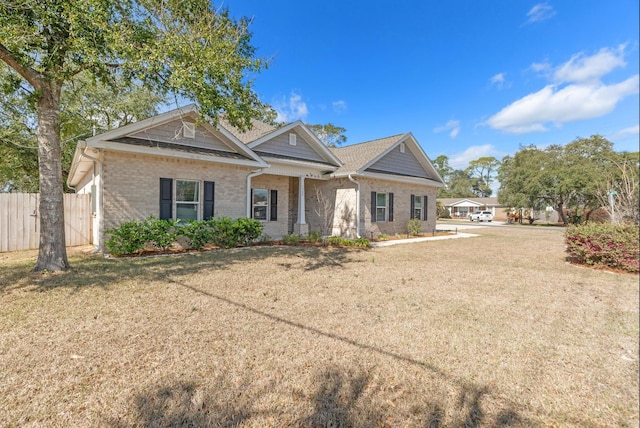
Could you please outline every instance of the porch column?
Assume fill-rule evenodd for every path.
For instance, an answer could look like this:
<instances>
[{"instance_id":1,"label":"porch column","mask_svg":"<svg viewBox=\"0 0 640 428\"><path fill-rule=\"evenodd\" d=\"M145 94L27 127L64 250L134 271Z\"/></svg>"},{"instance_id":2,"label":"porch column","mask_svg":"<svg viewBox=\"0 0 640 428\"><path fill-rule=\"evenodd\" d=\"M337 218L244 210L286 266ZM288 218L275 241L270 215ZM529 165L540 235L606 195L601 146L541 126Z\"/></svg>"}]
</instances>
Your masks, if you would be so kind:
<instances>
[{"instance_id":1,"label":"porch column","mask_svg":"<svg viewBox=\"0 0 640 428\"><path fill-rule=\"evenodd\" d=\"M307 236L309 231L309 228L305 218L305 176L298 177L299 181L298 201L298 205L297 222L294 226L294 232L300 234L298 235Z\"/></svg>"}]
</instances>

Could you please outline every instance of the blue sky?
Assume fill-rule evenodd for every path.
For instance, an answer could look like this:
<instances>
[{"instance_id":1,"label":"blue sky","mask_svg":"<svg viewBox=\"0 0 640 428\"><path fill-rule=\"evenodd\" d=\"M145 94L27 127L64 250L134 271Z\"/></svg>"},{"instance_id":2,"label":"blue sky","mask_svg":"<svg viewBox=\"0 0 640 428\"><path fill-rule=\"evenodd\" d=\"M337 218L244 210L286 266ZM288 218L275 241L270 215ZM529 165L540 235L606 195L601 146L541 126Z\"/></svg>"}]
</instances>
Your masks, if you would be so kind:
<instances>
[{"instance_id":1,"label":"blue sky","mask_svg":"<svg viewBox=\"0 0 640 428\"><path fill-rule=\"evenodd\" d=\"M255 91L278 111L281 120L323 124L329 122L347 129L347 145L411 131L431 159L446 154L454 168L466 168L468 161L484 156L502 157L517 151L521 145L567 144L576 138L600 134L612 141L616 150L638 151L639 142L639 6L637 0L577 1L468 0L450 1L361 1L327 0L321 2L291 1L226 0L223 4L236 19L242 16L252 18L253 45L257 47L259 56L271 58L269 68L255 77Z\"/></svg>"}]
</instances>

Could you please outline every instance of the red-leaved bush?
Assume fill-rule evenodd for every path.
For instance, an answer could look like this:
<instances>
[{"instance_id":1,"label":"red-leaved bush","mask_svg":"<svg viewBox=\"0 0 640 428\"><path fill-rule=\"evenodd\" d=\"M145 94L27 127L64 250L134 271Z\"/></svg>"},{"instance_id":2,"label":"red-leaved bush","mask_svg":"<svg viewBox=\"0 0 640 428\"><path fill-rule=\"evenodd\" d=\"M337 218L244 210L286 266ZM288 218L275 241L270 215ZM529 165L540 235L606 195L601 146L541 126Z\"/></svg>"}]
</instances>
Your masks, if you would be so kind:
<instances>
[{"instance_id":1,"label":"red-leaved bush","mask_svg":"<svg viewBox=\"0 0 640 428\"><path fill-rule=\"evenodd\" d=\"M566 234L567 251L571 260L576 263L615 268L634 273L638 273L640 268L639 229L638 225L628 224L594 223L590 222L582 225L568 226Z\"/></svg>"}]
</instances>

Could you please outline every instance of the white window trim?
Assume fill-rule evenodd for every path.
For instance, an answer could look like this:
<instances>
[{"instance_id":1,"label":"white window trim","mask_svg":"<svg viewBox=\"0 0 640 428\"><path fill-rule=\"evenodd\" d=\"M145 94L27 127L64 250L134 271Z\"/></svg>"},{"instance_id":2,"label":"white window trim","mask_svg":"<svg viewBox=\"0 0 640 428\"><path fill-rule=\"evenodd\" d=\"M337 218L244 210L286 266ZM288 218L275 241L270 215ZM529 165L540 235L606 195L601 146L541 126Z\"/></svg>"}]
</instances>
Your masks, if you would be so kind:
<instances>
[{"instance_id":1,"label":"white window trim","mask_svg":"<svg viewBox=\"0 0 640 428\"><path fill-rule=\"evenodd\" d=\"M196 220L201 220L202 216L202 208L201 203L202 197L201 192L203 191L201 181L197 180L189 179L174 179L174 190L173 205L174 219L178 219L178 204L189 205L196 205L196 212L197 216ZM184 182L192 182L197 183L198 188L196 193L197 201L179 201L178 196L177 185L179 181Z\"/></svg>"},{"instance_id":2,"label":"white window trim","mask_svg":"<svg viewBox=\"0 0 640 428\"><path fill-rule=\"evenodd\" d=\"M270 217L269 213L270 207L270 190L261 188L253 188L251 198L252 209L251 213L253 218L259 221L264 222L268 222ZM259 219L255 217L255 206L265 206L263 205L256 205L254 200L255 192L258 191L266 191L266 202L265 219Z\"/></svg>"},{"instance_id":3,"label":"white window trim","mask_svg":"<svg viewBox=\"0 0 640 428\"><path fill-rule=\"evenodd\" d=\"M183 137L186 138L194 139L195 137L195 123L191 122L183 122Z\"/></svg>"},{"instance_id":4,"label":"white window trim","mask_svg":"<svg viewBox=\"0 0 640 428\"><path fill-rule=\"evenodd\" d=\"M388 192L376 192L376 222L387 222L388 208ZM385 195L385 202L384 206L378 205L378 199L379 195ZM378 209L384 209L384 215L382 219L378 216Z\"/></svg>"},{"instance_id":5,"label":"white window trim","mask_svg":"<svg viewBox=\"0 0 640 428\"><path fill-rule=\"evenodd\" d=\"M416 219L416 218L422 221L423 217L423 203L424 197L421 195L414 195L414 205L413 218ZM417 205L419 199L420 200L420 204L419 208ZM418 211L419 209L419 215L416 216L416 211Z\"/></svg>"}]
</instances>

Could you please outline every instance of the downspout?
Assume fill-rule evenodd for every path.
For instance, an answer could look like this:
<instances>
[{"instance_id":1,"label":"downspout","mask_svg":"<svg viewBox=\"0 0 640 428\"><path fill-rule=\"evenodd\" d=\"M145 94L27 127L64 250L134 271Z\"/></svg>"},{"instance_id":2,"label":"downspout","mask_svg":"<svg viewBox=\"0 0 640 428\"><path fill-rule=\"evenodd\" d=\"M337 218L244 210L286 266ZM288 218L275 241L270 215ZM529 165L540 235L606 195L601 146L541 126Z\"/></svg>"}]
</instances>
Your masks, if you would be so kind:
<instances>
[{"instance_id":1,"label":"downspout","mask_svg":"<svg viewBox=\"0 0 640 428\"><path fill-rule=\"evenodd\" d=\"M252 178L263 174L264 173L262 169L254 171L247 176L246 181L246 216L247 218L251 218L251 180Z\"/></svg>"},{"instance_id":2,"label":"downspout","mask_svg":"<svg viewBox=\"0 0 640 428\"><path fill-rule=\"evenodd\" d=\"M94 163L92 177L95 184L96 173L95 170L95 163L97 163L99 168L100 183L100 188L98 191L98 197L96 210L96 214L98 218L98 246L95 252L104 252L103 241L104 218L103 213L103 161L87 154L83 151L87 148L86 142L84 142L84 147L81 148L79 152L80 156L90 160Z\"/></svg>"},{"instance_id":3,"label":"downspout","mask_svg":"<svg viewBox=\"0 0 640 428\"><path fill-rule=\"evenodd\" d=\"M359 238L361 237L360 232L360 183L356 180L352 178L351 174L349 174L348 179L352 182L356 184L356 237Z\"/></svg>"}]
</instances>

